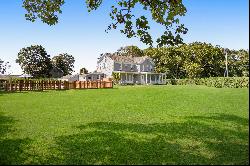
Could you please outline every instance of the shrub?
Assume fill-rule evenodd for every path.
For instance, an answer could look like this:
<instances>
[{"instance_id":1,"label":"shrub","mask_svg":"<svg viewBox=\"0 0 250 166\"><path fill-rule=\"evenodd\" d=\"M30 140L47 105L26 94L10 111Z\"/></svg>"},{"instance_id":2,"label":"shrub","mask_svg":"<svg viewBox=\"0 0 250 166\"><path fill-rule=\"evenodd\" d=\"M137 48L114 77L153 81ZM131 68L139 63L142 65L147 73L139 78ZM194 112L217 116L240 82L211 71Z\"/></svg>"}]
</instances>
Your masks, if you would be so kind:
<instances>
[{"instance_id":1,"label":"shrub","mask_svg":"<svg viewBox=\"0 0 250 166\"><path fill-rule=\"evenodd\" d=\"M166 80L166 84L177 85L187 85L191 84L198 85L204 85L209 87L224 88L249 88L249 77L210 77L208 78L197 78L191 79L187 78L183 79L168 79Z\"/></svg>"}]
</instances>

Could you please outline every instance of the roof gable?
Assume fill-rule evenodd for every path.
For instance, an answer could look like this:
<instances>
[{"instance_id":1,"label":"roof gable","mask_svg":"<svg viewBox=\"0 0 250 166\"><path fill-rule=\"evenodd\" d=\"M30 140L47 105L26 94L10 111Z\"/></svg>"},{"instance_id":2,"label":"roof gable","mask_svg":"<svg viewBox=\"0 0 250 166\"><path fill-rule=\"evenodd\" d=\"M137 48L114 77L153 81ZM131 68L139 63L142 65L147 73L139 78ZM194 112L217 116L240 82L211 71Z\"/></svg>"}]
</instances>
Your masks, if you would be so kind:
<instances>
[{"instance_id":1,"label":"roof gable","mask_svg":"<svg viewBox=\"0 0 250 166\"><path fill-rule=\"evenodd\" d=\"M152 61L150 57L146 56L140 57L124 56L116 55L109 55L109 59L110 58L116 62L131 63L136 64L140 64L144 62L144 61L148 59L148 60Z\"/></svg>"}]
</instances>

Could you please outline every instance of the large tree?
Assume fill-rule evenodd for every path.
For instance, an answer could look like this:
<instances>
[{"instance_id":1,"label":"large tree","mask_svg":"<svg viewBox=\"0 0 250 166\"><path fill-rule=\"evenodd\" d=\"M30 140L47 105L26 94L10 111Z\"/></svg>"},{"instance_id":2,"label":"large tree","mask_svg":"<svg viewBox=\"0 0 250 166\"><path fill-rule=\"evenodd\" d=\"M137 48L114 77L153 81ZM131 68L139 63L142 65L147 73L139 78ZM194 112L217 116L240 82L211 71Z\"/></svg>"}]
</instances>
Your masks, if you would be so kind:
<instances>
[{"instance_id":1,"label":"large tree","mask_svg":"<svg viewBox=\"0 0 250 166\"><path fill-rule=\"evenodd\" d=\"M181 78L185 77L185 72L183 68L183 64L185 59L182 52L176 47L164 47L160 48L149 48L144 50L144 54L152 58L155 64L155 70L158 72L166 72L168 78Z\"/></svg>"},{"instance_id":2,"label":"large tree","mask_svg":"<svg viewBox=\"0 0 250 166\"><path fill-rule=\"evenodd\" d=\"M4 61L0 59L0 74L5 74L6 73L8 68L10 68L9 62L4 62Z\"/></svg>"},{"instance_id":3,"label":"large tree","mask_svg":"<svg viewBox=\"0 0 250 166\"><path fill-rule=\"evenodd\" d=\"M143 51L139 48L136 46L131 45L131 46L120 47L117 51L118 55L123 56L128 56L137 57L144 56Z\"/></svg>"},{"instance_id":4,"label":"large tree","mask_svg":"<svg viewBox=\"0 0 250 166\"><path fill-rule=\"evenodd\" d=\"M52 59L52 61L53 65L62 70L64 74L63 74L64 76L70 74L75 70L73 70L74 68L74 64L75 60L73 56L69 54L65 53L61 53L63 54L59 54L58 56L54 56Z\"/></svg>"},{"instance_id":5,"label":"large tree","mask_svg":"<svg viewBox=\"0 0 250 166\"><path fill-rule=\"evenodd\" d=\"M152 46L153 42L152 37L149 32L150 26L148 20L144 15L144 14L136 16L135 7L141 7L142 9L151 13L152 20L164 27L164 32L156 41L158 46L169 45L174 45L179 44L183 42L181 34L187 34L187 28L184 27L184 24L180 24L180 17L185 15L186 11L187 11L181 0L116 0L111 7L111 11L109 14L112 20L105 32L112 29L120 29L120 32L124 34L129 38L134 37L138 37L143 43L148 44ZM58 14L62 13L61 7L65 2L65 0L23 0L23 6L27 12L25 16L27 20L34 21L38 18L42 20L45 24L52 25L58 23ZM85 0L89 12L98 9L103 2L103 0Z\"/></svg>"},{"instance_id":6,"label":"large tree","mask_svg":"<svg viewBox=\"0 0 250 166\"><path fill-rule=\"evenodd\" d=\"M222 48L218 46L212 46L211 44L198 42L193 42L195 43L186 44L178 46L169 47L155 48L149 48L144 50L144 54L150 56L154 61L156 65L156 71L161 72L167 72L168 78L183 78L187 77L191 78L204 77L212 77L223 76L224 68L224 57Z\"/></svg>"},{"instance_id":7,"label":"large tree","mask_svg":"<svg viewBox=\"0 0 250 166\"><path fill-rule=\"evenodd\" d=\"M249 76L249 54L248 50L242 50L244 49L239 50L235 50L225 49L227 51L228 61L228 75L232 77L233 76Z\"/></svg>"},{"instance_id":8,"label":"large tree","mask_svg":"<svg viewBox=\"0 0 250 166\"><path fill-rule=\"evenodd\" d=\"M185 61L184 68L186 70L187 76L192 78L197 77L214 77L223 76L224 69L223 66L223 62L225 58L223 54L222 48L219 46L214 46L209 43L195 42L187 45L183 45L179 47L180 49L183 53L185 57Z\"/></svg>"},{"instance_id":9,"label":"large tree","mask_svg":"<svg viewBox=\"0 0 250 166\"><path fill-rule=\"evenodd\" d=\"M50 75L49 73L52 67L51 61L50 59L50 55L48 55L44 48L40 45L32 45L29 47L23 48L19 51L18 56L18 57L16 60L17 64L18 62L20 66L24 73L29 74L36 78L43 77L50 77Z\"/></svg>"},{"instance_id":10,"label":"large tree","mask_svg":"<svg viewBox=\"0 0 250 166\"><path fill-rule=\"evenodd\" d=\"M80 74L88 74L88 70L84 67L80 69Z\"/></svg>"}]
</instances>

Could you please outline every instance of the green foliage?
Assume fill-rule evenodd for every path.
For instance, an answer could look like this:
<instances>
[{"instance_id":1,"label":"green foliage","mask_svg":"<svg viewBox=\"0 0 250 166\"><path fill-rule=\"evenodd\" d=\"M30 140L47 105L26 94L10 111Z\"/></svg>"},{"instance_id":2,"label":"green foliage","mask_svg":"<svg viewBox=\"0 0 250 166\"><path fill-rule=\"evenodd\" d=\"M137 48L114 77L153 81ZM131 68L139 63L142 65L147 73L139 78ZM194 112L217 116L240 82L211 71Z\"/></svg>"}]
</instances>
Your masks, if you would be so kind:
<instances>
[{"instance_id":1,"label":"green foliage","mask_svg":"<svg viewBox=\"0 0 250 166\"><path fill-rule=\"evenodd\" d=\"M126 56L139 57L144 56L143 51L139 48L137 46L133 46L134 45L130 46L127 46L119 48L116 53L121 56Z\"/></svg>"},{"instance_id":2,"label":"green foliage","mask_svg":"<svg viewBox=\"0 0 250 166\"><path fill-rule=\"evenodd\" d=\"M177 85L187 85L191 84L200 85L205 85L209 87L224 88L249 88L249 77L211 77L207 78L196 78L192 79L188 78L184 79L167 79L166 84Z\"/></svg>"},{"instance_id":3,"label":"green foliage","mask_svg":"<svg viewBox=\"0 0 250 166\"><path fill-rule=\"evenodd\" d=\"M233 50L227 49L228 59L228 71L229 76L234 77L241 76L239 77L244 76L248 77L249 75L249 52L246 50L240 49L242 50Z\"/></svg>"},{"instance_id":4,"label":"green foliage","mask_svg":"<svg viewBox=\"0 0 250 166\"><path fill-rule=\"evenodd\" d=\"M186 65L184 66L184 70L186 70L187 76L187 77L191 78L198 77L214 77L223 76L222 74L224 71L224 65L223 63L224 59L224 55L221 47L217 46L213 46L212 44L208 43L195 42L187 45L184 45L180 46L181 52L182 50L184 57L185 55L185 61Z\"/></svg>"},{"instance_id":5,"label":"green foliage","mask_svg":"<svg viewBox=\"0 0 250 166\"><path fill-rule=\"evenodd\" d=\"M18 54L18 59L17 57L16 62L20 65L22 70L26 73L31 75L35 78L44 77L50 77L50 75L49 73L52 67L52 64L50 59L50 55L48 55L44 48L40 45L32 45L32 46L24 48L21 49Z\"/></svg>"},{"instance_id":6,"label":"green foliage","mask_svg":"<svg viewBox=\"0 0 250 166\"><path fill-rule=\"evenodd\" d=\"M5 74L6 73L8 68L10 68L9 62L4 62L4 61L0 59L0 74Z\"/></svg>"},{"instance_id":7,"label":"green foliage","mask_svg":"<svg viewBox=\"0 0 250 166\"><path fill-rule=\"evenodd\" d=\"M163 47L161 48L149 48L144 50L144 54L152 58L155 64L156 71L159 72L166 72L167 76L167 78L182 78L186 76L186 73L184 69L183 68L183 64L185 61L185 57L182 51L177 48L179 47Z\"/></svg>"},{"instance_id":8,"label":"green foliage","mask_svg":"<svg viewBox=\"0 0 250 166\"><path fill-rule=\"evenodd\" d=\"M211 88L204 86L125 86L112 89L80 90L13 93L0 93L0 165L6 165L133 165L249 165L249 93L247 89Z\"/></svg>"},{"instance_id":9,"label":"green foliage","mask_svg":"<svg viewBox=\"0 0 250 166\"><path fill-rule=\"evenodd\" d=\"M175 79L184 78L198 78L217 77L221 77L224 75L225 67L225 58L224 49L218 46L214 46L208 43L195 42L193 43L187 44L171 47L153 48L149 48L144 50L144 54L150 57L154 60L156 67L156 71L161 72L166 72L168 78L177 78ZM235 76L239 77L244 76L248 76L249 66L249 52L245 50L241 50L237 51L233 50L229 50L228 55L229 56L228 60L229 76Z\"/></svg>"},{"instance_id":10,"label":"green foliage","mask_svg":"<svg viewBox=\"0 0 250 166\"><path fill-rule=\"evenodd\" d=\"M88 70L84 67L85 68L81 68L80 70L80 74L88 74Z\"/></svg>"},{"instance_id":11,"label":"green foliage","mask_svg":"<svg viewBox=\"0 0 250 166\"><path fill-rule=\"evenodd\" d=\"M26 10L27 12L25 15L26 19L33 22L38 18L40 18L43 22L48 24L49 25L56 25L54 24L58 23L58 16L56 16L60 13L62 13L61 8L61 7L64 3L64 0L23 0L23 6Z\"/></svg>"},{"instance_id":12,"label":"green foliage","mask_svg":"<svg viewBox=\"0 0 250 166\"><path fill-rule=\"evenodd\" d=\"M112 75L114 83L114 84L118 84L121 79L121 77L120 73L114 73L113 71Z\"/></svg>"},{"instance_id":13,"label":"green foliage","mask_svg":"<svg viewBox=\"0 0 250 166\"><path fill-rule=\"evenodd\" d=\"M52 59L52 61L53 65L62 70L64 74L63 74L64 76L72 73L73 72L74 64L75 60L73 56L66 53L62 53L64 54L59 54L58 56L54 56Z\"/></svg>"},{"instance_id":14,"label":"green foliage","mask_svg":"<svg viewBox=\"0 0 250 166\"><path fill-rule=\"evenodd\" d=\"M108 27L106 31L107 32L112 29L116 29L119 28L121 33L125 34L128 38L137 37L144 43L152 46L153 40L149 32L150 27L149 23L147 19L144 15L135 16L134 8L139 5L144 10L150 12L153 20L164 27L165 31L156 41L160 47L166 45L176 45L184 42L182 38L181 39L181 34L186 34L188 30L183 24L180 24L180 17L184 16L187 11L181 0L117 0L119 1L114 1L109 14L112 22ZM23 0L23 7L26 9L27 13L25 16L27 20L34 21L39 18L45 23L49 25L53 25L58 23L58 14L62 12L61 8L64 3L64 0ZM86 4L89 12L98 9L103 2L102 0L86 0Z\"/></svg>"}]
</instances>

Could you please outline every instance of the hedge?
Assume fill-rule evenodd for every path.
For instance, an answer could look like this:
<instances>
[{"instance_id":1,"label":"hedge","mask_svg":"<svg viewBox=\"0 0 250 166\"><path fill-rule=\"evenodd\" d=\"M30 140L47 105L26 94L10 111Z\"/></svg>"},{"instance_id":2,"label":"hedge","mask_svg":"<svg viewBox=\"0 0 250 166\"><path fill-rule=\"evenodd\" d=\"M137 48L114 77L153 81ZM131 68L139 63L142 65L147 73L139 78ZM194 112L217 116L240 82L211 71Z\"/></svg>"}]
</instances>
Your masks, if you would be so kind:
<instances>
[{"instance_id":1,"label":"hedge","mask_svg":"<svg viewBox=\"0 0 250 166\"><path fill-rule=\"evenodd\" d=\"M166 84L177 85L186 85L190 84L201 85L205 85L209 87L224 88L249 88L249 77L210 77L208 78L203 78L185 79L168 79L166 80Z\"/></svg>"}]
</instances>

